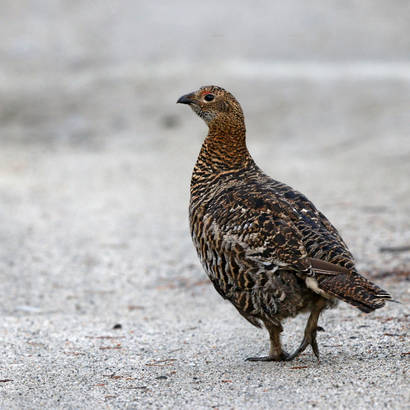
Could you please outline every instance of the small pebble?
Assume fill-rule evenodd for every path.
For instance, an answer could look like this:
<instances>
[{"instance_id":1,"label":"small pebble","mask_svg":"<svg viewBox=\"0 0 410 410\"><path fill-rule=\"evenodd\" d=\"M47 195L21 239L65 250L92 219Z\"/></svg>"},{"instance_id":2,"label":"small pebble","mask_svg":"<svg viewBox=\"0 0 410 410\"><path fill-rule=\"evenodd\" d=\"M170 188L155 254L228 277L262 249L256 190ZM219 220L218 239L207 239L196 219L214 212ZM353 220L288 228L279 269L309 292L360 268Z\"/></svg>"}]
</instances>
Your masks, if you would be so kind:
<instances>
[{"instance_id":1,"label":"small pebble","mask_svg":"<svg viewBox=\"0 0 410 410\"><path fill-rule=\"evenodd\" d=\"M157 380L163 380L167 379L167 376L163 375L156 377Z\"/></svg>"}]
</instances>

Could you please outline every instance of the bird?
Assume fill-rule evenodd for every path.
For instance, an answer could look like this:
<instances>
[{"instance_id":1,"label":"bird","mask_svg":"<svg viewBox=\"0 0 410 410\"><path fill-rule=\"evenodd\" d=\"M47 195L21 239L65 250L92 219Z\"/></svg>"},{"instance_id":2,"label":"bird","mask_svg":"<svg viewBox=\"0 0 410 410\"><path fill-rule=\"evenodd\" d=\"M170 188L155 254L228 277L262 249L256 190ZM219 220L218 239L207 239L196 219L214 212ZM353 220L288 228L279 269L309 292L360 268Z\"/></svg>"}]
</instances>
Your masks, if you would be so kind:
<instances>
[{"instance_id":1,"label":"bird","mask_svg":"<svg viewBox=\"0 0 410 410\"><path fill-rule=\"evenodd\" d=\"M267 356L248 357L248 361L289 361L295 359L310 345L318 361L320 357L316 332L325 330L318 324L319 315L326 309L335 307L339 300L349 303L363 312L368 313L383 307L386 301L394 301L389 293L371 282L358 272L352 255L338 231L306 196L284 183L272 179L259 168L248 151L246 143L246 129L243 111L237 99L228 91L216 85L209 85L182 96L176 102L188 105L208 125L208 133L204 140L192 174L190 189L189 218L191 236L201 263L217 292L232 304L242 316L254 326L267 329L270 340L270 350ZM289 354L283 349L280 336L283 330L282 321L304 312L309 313L302 341L297 349Z\"/></svg>"}]
</instances>

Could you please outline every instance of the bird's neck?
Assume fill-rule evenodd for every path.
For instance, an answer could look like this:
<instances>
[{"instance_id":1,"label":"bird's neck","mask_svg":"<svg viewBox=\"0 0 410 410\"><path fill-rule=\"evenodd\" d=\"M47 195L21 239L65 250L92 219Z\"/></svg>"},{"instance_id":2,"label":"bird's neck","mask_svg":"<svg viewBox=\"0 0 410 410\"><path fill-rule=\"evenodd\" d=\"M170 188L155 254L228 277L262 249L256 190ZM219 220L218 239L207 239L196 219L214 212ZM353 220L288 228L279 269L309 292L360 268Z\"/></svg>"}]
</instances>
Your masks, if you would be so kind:
<instances>
[{"instance_id":1,"label":"bird's neck","mask_svg":"<svg viewBox=\"0 0 410 410\"><path fill-rule=\"evenodd\" d=\"M231 170L240 169L246 166L250 162L251 158L246 145L246 131L244 123L238 123L227 126L221 127L211 124L209 127L209 132L203 143L194 171L199 170L202 172L213 174Z\"/></svg>"}]
</instances>

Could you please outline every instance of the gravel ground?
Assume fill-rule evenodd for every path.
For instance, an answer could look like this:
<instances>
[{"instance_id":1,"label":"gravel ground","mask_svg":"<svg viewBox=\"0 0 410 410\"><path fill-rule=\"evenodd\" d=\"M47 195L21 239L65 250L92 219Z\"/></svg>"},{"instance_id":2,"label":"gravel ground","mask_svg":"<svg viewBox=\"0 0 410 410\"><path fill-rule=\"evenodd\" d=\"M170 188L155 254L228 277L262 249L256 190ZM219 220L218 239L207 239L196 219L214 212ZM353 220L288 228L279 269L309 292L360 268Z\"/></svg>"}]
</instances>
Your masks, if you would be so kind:
<instances>
[{"instance_id":1,"label":"gravel ground","mask_svg":"<svg viewBox=\"0 0 410 410\"><path fill-rule=\"evenodd\" d=\"M321 8L321 1L308 8L295 2L270 3L276 23L268 30L263 6L233 19L229 8L220 8L217 21L208 5L197 11L191 2L183 1L188 18L180 19L180 9L162 1L159 13L146 2L123 1L126 12L104 0L97 9L87 2L48 1L24 8L24 2L6 1L0 31L0 282L0 349L0 409L110 408L369 408L408 408L410 388L408 378L410 345L408 340L410 251L398 248L410 246L410 124L409 117L410 83L408 56L408 21L401 7L405 2L390 2L350 1L345 9ZM320 365L309 350L291 363L245 363L245 357L266 353L269 347L267 332L253 328L211 287L198 262L189 236L187 215L189 176L207 128L186 108L174 104L179 96L209 82L225 86L237 96L246 112L249 148L258 164L270 175L304 192L339 229L356 258L359 269L401 301L366 316L345 303L323 314L321 324L327 331L319 335ZM301 342L306 315L285 322L284 342L290 351ZM230 34L221 29L227 20ZM363 62L383 56L378 63Z\"/></svg>"}]
</instances>

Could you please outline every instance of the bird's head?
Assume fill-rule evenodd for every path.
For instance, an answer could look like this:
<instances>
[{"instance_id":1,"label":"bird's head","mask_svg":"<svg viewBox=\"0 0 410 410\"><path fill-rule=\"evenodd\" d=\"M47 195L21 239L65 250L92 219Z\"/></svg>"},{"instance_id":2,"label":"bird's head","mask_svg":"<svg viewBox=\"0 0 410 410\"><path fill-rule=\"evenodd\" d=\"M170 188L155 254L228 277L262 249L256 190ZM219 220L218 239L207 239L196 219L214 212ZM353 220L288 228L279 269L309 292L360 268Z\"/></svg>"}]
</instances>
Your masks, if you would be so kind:
<instances>
[{"instance_id":1,"label":"bird's head","mask_svg":"<svg viewBox=\"0 0 410 410\"><path fill-rule=\"evenodd\" d=\"M220 87L211 85L202 87L198 90L182 96L178 99L177 103L188 104L196 114L202 118L207 124L210 127L222 128L224 124L243 123L243 113L240 105L236 99L231 93Z\"/></svg>"}]
</instances>

